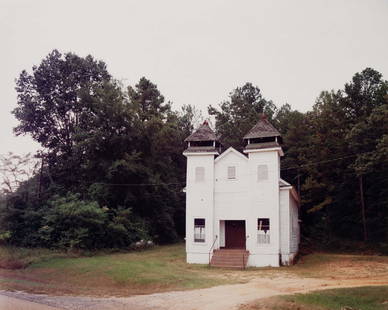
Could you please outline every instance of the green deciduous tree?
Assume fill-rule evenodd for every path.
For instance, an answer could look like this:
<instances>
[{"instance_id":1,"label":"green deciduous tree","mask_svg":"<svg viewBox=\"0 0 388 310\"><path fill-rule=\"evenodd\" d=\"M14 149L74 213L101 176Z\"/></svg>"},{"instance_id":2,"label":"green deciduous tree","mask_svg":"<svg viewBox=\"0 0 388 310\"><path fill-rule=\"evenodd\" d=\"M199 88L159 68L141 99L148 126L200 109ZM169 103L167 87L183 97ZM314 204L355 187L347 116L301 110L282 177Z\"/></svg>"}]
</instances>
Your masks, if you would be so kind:
<instances>
[{"instance_id":1,"label":"green deciduous tree","mask_svg":"<svg viewBox=\"0 0 388 310\"><path fill-rule=\"evenodd\" d=\"M80 57L72 53L62 54L54 50L29 74L24 70L17 81L18 105L13 112L20 124L15 128L16 134L29 134L42 145L43 149L39 156L43 163L29 179L18 183L17 190L11 189L0 201L0 240L5 235L8 242L18 245L80 248L127 247L137 240L151 238L158 242L172 242L185 234L185 198L184 194L186 161L182 153L185 147L184 140L203 119L196 107L186 105L179 111L174 111L154 83L143 77L136 85L125 88L111 77L103 62L94 60L92 56ZM376 70L368 68L354 76L340 91L322 91L311 111L302 113L285 104L278 109L271 101L264 98L259 88L248 83L233 90L218 108L209 105L208 112L215 119L216 130L225 146L233 146L240 150L243 146L242 139L264 112L282 134L285 156L282 161L281 176L300 188L302 203L303 236L323 244L340 246L343 239L360 240L367 235L369 242L388 244L388 96L388 84Z\"/></svg>"},{"instance_id":2,"label":"green deciduous tree","mask_svg":"<svg viewBox=\"0 0 388 310\"><path fill-rule=\"evenodd\" d=\"M265 113L270 120L276 114L276 107L271 100L267 100L263 97L259 88L247 82L246 84L233 90L229 95L230 99L221 103L218 110L212 106L208 106L208 113L216 118L216 131L225 146L233 146L236 148L241 149L243 136L256 124L260 117L260 114Z\"/></svg>"},{"instance_id":3,"label":"green deciduous tree","mask_svg":"<svg viewBox=\"0 0 388 310\"><path fill-rule=\"evenodd\" d=\"M73 137L80 122L81 114L86 112L80 101L79 90L90 89L94 86L102 84L110 79L105 63L96 60L90 55L84 58L71 53L62 54L54 49L38 66L34 66L32 75L23 70L16 82L17 99L18 107L12 112L21 123L15 129L15 134L29 134L44 147L53 152L71 154L73 147Z\"/></svg>"},{"instance_id":4,"label":"green deciduous tree","mask_svg":"<svg viewBox=\"0 0 388 310\"><path fill-rule=\"evenodd\" d=\"M90 56L83 58L70 53L64 55L54 50L33 71L33 75L23 72L17 82L18 106L13 113L21 123L15 130L17 134L31 134L45 149L40 155L43 160L41 172L25 184L39 183L42 188L40 196L27 199L22 193L23 186L7 201L1 220L11 234L10 241L16 245L93 248L100 247L125 247L142 238L151 238L158 242L172 242L184 234L184 200L185 162L182 153L184 149L183 140L191 131L198 113L194 107L185 105L181 112L172 111L170 102L166 102L155 84L143 77L137 84L124 90L121 84L111 79L104 63L96 61Z\"/></svg>"},{"instance_id":5,"label":"green deciduous tree","mask_svg":"<svg viewBox=\"0 0 388 310\"><path fill-rule=\"evenodd\" d=\"M388 84L375 69L367 68L361 72L355 74L350 82L345 85L343 90L333 91L323 91L318 98L312 110L305 113L296 112L287 104L277 109L261 100L261 105L256 103L262 99L258 92L248 83L248 94L257 94L245 96L239 87L233 94L238 97L231 96L231 100L220 105L221 112L209 106L209 114L216 116L216 129L231 145L238 146L243 136L254 124L258 118L258 114L264 111L271 117L271 121L282 134L285 156L282 161L281 176L296 186L300 184L302 203L302 228L304 237L319 241L321 245L341 246L340 239L363 240L367 234L370 243L387 242L388 231L387 226L388 221L387 192L388 185L387 154L387 102Z\"/></svg>"}]
</instances>

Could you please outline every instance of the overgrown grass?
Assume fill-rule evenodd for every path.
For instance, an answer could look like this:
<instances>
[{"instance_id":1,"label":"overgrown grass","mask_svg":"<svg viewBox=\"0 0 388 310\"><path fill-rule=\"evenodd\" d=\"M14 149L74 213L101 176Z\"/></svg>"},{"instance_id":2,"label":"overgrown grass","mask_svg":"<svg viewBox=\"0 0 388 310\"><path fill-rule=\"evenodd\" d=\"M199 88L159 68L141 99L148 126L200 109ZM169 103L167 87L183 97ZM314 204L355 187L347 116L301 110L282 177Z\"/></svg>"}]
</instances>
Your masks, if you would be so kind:
<instances>
[{"instance_id":1,"label":"overgrown grass","mask_svg":"<svg viewBox=\"0 0 388 310\"><path fill-rule=\"evenodd\" d=\"M0 268L9 269L18 269L25 268L31 264L51 259L57 257L64 257L67 255L63 252L46 249L40 248L29 248L6 246L0 246Z\"/></svg>"},{"instance_id":2,"label":"overgrown grass","mask_svg":"<svg viewBox=\"0 0 388 310\"><path fill-rule=\"evenodd\" d=\"M384 310L388 309L388 286L380 286L376 287L362 287L354 288L334 289L314 292L306 294L300 294L283 297L286 301L303 305L308 305L312 307L320 307L324 309L337 310L346 309L369 310Z\"/></svg>"}]
</instances>

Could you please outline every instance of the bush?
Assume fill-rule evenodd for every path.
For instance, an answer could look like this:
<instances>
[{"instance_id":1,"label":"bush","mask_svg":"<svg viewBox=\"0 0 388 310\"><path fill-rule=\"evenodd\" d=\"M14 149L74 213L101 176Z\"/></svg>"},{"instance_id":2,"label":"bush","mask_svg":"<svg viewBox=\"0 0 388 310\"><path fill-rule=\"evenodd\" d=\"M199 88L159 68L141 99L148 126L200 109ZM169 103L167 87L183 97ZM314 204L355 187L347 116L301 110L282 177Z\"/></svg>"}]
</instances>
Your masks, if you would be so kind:
<instances>
[{"instance_id":1,"label":"bush","mask_svg":"<svg viewBox=\"0 0 388 310\"><path fill-rule=\"evenodd\" d=\"M130 208L120 207L116 209L110 209L93 200L81 199L79 194L69 193L63 196L55 195L45 203L39 204L28 203L16 196L8 201L8 207L0 209L0 222L2 230L0 230L0 242L23 247L32 247L59 248L69 250L92 250L104 248L127 248L139 240L149 240L149 230L146 222L138 217L133 216Z\"/></svg>"},{"instance_id":2,"label":"bush","mask_svg":"<svg viewBox=\"0 0 388 310\"><path fill-rule=\"evenodd\" d=\"M44 216L43 221L44 225L39 230L39 234L44 241L48 244L62 248L84 248L88 249L101 247L101 240L106 232L104 228L108 217L105 211L94 201L85 201L80 199L78 194L69 194L64 197L55 196L49 202L48 212Z\"/></svg>"}]
</instances>

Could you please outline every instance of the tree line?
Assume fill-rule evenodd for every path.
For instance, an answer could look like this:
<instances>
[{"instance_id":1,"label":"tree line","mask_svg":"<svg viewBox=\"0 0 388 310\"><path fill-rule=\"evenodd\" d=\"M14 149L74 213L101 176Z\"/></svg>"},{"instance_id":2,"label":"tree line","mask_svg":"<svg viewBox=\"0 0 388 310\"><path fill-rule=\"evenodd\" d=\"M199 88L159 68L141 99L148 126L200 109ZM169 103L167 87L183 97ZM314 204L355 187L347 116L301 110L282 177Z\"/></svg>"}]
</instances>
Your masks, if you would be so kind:
<instances>
[{"instance_id":1,"label":"tree line","mask_svg":"<svg viewBox=\"0 0 388 310\"><path fill-rule=\"evenodd\" d=\"M43 147L36 157L39 163L35 173L27 180L18 184L17 190L8 190L0 203L0 239L13 245L61 248L124 248L141 239L164 243L176 241L184 237L185 223L185 159L182 155L185 146L183 141L202 120L201 112L193 106L185 105L178 111L173 110L171 102L167 102L155 84L143 77L136 85L126 87L110 75L104 62L96 60L91 56L81 57L73 53L61 53L54 49L31 73L23 70L16 82L17 106L13 112L19 123L14 130L17 135L28 134ZM296 186L301 196L301 212L304 239L333 244L339 240L361 240L384 247L388 242L388 84L375 69L367 68L357 74L341 90L321 92L312 110L305 113L293 110L288 103L278 108L271 100L265 99L258 87L248 83L231 91L227 100L216 106L209 106L207 112L215 121L215 129L225 147L232 146L242 150L242 136L258 121L260 113L265 113L282 135L285 154L281 166L281 176Z\"/></svg>"}]
</instances>

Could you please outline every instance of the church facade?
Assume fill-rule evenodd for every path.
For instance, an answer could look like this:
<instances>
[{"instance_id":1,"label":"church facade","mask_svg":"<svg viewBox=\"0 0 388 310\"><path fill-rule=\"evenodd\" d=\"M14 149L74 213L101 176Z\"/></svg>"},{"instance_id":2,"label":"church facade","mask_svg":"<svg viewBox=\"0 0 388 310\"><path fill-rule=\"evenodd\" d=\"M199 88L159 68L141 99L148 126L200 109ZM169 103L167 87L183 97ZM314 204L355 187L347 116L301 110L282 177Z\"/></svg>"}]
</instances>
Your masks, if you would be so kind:
<instances>
[{"instance_id":1,"label":"church facade","mask_svg":"<svg viewBox=\"0 0 388 310\"><path fill-rule=\"evenodd\" d=\"M221 152L222 146L206 121L186 139L187 147L183 154L187 157L186 206L186 251L188 263L209 264L214 266L243 268L248 267L276 266L292 263L298 251L300 233L298 216L299 206L299 198L294 188L280 177L280 159L283 154L280 134L264 116L244 137L245 147L242 153L231 147Z\"/></svg>"}]
</instances>

